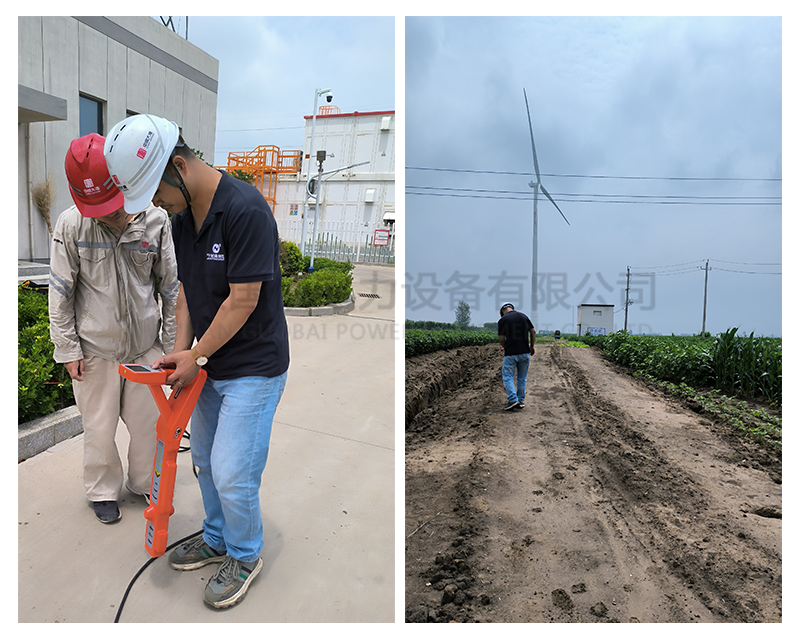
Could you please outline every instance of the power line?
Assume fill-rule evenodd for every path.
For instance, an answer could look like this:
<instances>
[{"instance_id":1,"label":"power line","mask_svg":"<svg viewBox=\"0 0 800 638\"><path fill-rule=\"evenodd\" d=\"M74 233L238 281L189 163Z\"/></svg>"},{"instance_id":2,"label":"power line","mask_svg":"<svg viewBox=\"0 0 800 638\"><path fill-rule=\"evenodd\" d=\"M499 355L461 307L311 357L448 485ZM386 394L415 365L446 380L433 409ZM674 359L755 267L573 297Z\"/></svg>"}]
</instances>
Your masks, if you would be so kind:
<instances>
[{"instance_id":1,"label":"power line","mask_svg":"<svg viewBox=\"0 0 800 638\"><path fill-rule=\"evenodd\" d=\"M703 262L706 260L695 260L688 262L684 262L677 264L673 265L661 266L631 266L631 268L644 269L663 269L674 268Z\"/></svg>"},{"instance_id":2,"label":"power line","mask_svg":"<svg viewBox=\"0 0 800 638\"><path fill-rule=\"evenodd\" d=\"M729 261L713 259L708 260L711 261L717 261L721 263L754 266L779 266L783 265L779 262L775 263L763 263L741 262Z\"/></svg>"},{"instance_id":3,"label":"power line","mask_svg":"<svg viewBox=\"0 0 800 638\"><path fill-rule=\"evenodd\" d=\"M631 275L640 276L666 276L693 273L705 271L705 267L697 265L690 267L693 264L705 263L707 261L718 261L725 263L747 265L776 266L781 266L781 263L757 263L735 262L727 262L720 260L707 259L709 260L698 260L667 266L651 267L630 267L632 269L643 271L648 270L651 272L631 272ZM758 271L738 270L716 267L708 269L741 274L782 275L782 272L770 272Z\"/></svg>"},{"instance_id":4,"label":"power line","mask_svg":"<svg viewBox=\"0 0 800 638\"><path fill-rule=\"evenodd\" d=\"M776 275L782 275L782 272L768 272L748 271L734 270L716 267L711 270L737 273L744 274L753 274Z\"/></svg>"},{"instance_id":5,"label":"power line","mask_svg":"<svg viewBox=\"0 0 800 638\"><path fill-rule=\"evenodd\" d=\"M552 197L573 198L583 197L598 198L630 198L641 200L645 203L681 203L690 204L701 203L728 204L775 205L781 202L765 201L760 200L781 200L781 196L706 196L684 195L638 195L616 194L574 193L551 193ZM534 195L528 191L520 191L422 186L411 186L405 188L418 190L426 192L418 192L406 191L406 195L455 196L459 193L477 193L476 198L506 199L529 199ZM578 202L609 203L636 203L636 202L580 200L576 199L559 199L567 203ZM501 197L507 195L522 195L522 198L512 197ZM661 202L643 200L669 200ZM670 200L697 200L695 201L674 201ZM439 193L429 191L445 191ZM459 195L465 197L468 195Z\"/></svg>"},{"instance_id":6,"label":"power line","mask_svg":"<svg viewBox=\"0 0 800 638\"><path fill-rule=\"evenodd\" d=\"M562 198L557 201L569 203L617 204L662 205L675 205L716 206L722 205L731 206L765 206L770 205L781 206L783 202L761 201L679 201L675 200L661 201L648 201L617 199L600 200L596 199L566 199ZM493 194L472 194L453 192L436 193L432 192L418 192L406 191L406 196L445 197L480 199L527 201L533 201L533 193L527 194L521 196L505 195L500 191L486 191ZM630 195L622 195L614 197L637 197ZM584 197L593 197L591 194ZM732 196L726 199L733 199Z\"/></svg>"},{"instance_id":7,"label":"power line","mask_svg":"<svg viewBox=\"0 0 800 638\"><path fill-rule=\"evenodd\" d=\"M619 176L597 175L563 174L555 174L541 173L540 176L555 177L594 179L653 180L680 181L762 181L781 182L783 178L735 178L713 177L664 177L642 176ZM430 167L415 167L407 166L405 170L433 171L444 172L505 175L534 176L529 172L493 171L487 170L465 169L438 168Z\"/></svg>"}]
</instances>

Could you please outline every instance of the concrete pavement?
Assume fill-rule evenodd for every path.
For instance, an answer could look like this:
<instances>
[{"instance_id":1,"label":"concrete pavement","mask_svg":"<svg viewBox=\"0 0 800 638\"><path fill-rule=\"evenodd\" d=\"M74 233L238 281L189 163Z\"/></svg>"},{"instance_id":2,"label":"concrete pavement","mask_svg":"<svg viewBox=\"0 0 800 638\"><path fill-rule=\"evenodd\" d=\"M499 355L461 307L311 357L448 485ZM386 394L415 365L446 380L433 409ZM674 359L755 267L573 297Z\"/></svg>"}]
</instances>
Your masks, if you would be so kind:
<instances>
[{"instance_id":1,"label":"concrete pavement","mask_svg":"<svg viewBox=\"0 0 800 638\"><path fill-rule=\"evenodd\" d=\"M261 501L264 526L264 567L241 604L219 612L203 604L203 589L216 570L214 564L189 573L172 570L163 556L148 566L133 585L119 620L125 622L394 622L395 611L395 559L395 268L363 265L354 270L355 309L346 316L288 317L291 357L287 386L274 421L269 458L262 482ZM117 524L103 525L95 519L82 487L82 435L63 442L18 465L18 622L113 622L129 582L150 557L144 549L144 500L123 490L120 505L123 517ZM204 514L188 451L179 455L173 514L170 520L170 544L201 529ZM117 438L124 457L128 436L122 425Z\"/></svg>"}]
</instances>

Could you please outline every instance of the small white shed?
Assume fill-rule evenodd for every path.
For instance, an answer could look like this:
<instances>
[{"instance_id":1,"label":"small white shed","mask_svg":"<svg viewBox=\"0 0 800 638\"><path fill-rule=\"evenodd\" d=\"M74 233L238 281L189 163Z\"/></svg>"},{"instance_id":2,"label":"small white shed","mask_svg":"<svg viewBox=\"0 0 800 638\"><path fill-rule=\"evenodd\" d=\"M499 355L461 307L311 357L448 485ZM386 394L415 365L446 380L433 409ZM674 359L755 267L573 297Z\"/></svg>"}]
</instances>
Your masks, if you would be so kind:
<instances>
[{"instance_id":1,"label":"small white shed","mask_svg":"<svg viewBox=\"0 0 800 638\"><path fill-rule=\"evenodd\" d=\"M614 332L614 306L601 304L582 304L578 306L577 315L577 332L578 336L589 335L606 335Z\"/></svg>"}]
</instances>

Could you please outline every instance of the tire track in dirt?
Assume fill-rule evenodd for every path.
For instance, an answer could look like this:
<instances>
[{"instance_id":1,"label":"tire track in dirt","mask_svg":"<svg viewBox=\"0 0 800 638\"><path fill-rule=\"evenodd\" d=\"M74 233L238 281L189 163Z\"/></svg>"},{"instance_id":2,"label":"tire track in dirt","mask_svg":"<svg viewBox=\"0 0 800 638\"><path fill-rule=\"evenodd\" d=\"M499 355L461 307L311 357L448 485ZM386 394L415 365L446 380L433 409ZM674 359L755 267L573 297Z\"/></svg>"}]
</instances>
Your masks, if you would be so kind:
<instances>
[{"instance_id":1,"label":"tire track in dirt","mask_svg":"<svg viewBox=\"0 0 800 638\"><path fill-rule=\"evenodd\" d=\"M531 365L531 382L526 409L505 414L498 347L485 347L480 364L472 356L459 385L409 421L406 434L406 605L408 622L781 622L781 520L752 515L756 511L780 511L780 487L764 472L730 463L739 454L711 424L617 372L593 351L539 346ZM458 357L438 359L437 367L459 368Z\"/></svg>"}]
</instances>

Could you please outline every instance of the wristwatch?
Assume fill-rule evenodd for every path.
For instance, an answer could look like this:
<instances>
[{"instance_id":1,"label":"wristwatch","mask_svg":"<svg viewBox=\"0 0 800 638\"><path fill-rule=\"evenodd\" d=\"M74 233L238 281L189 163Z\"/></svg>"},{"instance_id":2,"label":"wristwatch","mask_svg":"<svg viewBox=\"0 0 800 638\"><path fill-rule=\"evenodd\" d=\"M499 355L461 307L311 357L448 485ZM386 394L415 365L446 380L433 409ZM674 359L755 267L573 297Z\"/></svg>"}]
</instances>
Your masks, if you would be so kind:
<instances>
[{"instance_id":1,"label":"wristwatch","mask_svg":"<svg viewBox=\"0 0 800 638\"><path fill-rule=\"evenodd\" d=\"M196 364L201 367L208 363L208 359L206 356L200 355L193 347L190 352L194 358Z\"/></svg>"}]
</instances>

